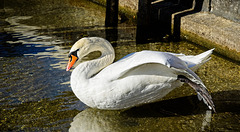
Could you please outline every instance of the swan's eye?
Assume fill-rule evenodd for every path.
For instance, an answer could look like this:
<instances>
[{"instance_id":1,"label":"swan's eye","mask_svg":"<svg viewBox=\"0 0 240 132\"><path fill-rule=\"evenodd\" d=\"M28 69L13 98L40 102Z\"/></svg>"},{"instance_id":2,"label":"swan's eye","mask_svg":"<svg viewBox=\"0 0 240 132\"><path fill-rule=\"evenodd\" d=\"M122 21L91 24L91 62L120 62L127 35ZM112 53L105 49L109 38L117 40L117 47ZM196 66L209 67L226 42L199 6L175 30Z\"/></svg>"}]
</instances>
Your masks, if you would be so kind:
<instances>
[{"instance_id":1,"label":"swan's eye","mask_svg":"<svg viewBox=\"0 0 240 132\"><path fill-rule=\"evenodd\" d=\"M68 56L68 58L70 58L72 54L70 53Z\"/></svg>"},{"instance_id":2,"label":"swan's eye","mask_svg":"<svg viewBox=\"0 0 240 132\"><path fill-rule=\"evenodd\" d=\"M71 59L69 61L71 62L73 57L72 57L73 55L75 59L76 57L76 62L78 60L77 51L79 51L79 49L77 49L77 50L72 52L67 56Z\"/></svg>"},{"instance_id":3,"label":"swan's eye","mask_svg":"<svg viewBox=\"0 0 240 132\"><path fill-rule=\"evenodd\" d=\"M75 51L71 52L68 56L68 59L69 57L72 61L72 55L78 58L77 54L77 50L78 51L80 50L78 49Z\"/></svg>"},{"instance_id":4,"label":"swan's eye","mask_svg":"<svg viewBox=\"0 0 240 132\"><path fill-rule=\"evenodd\" d=\"M70 54L73 55L77 57L78 57L77 54L77 53L79 50L79 49L75 51Z\"/></svg>"},{"instance_id":5,"label":"swan's eye","mask_svg":"<svg viewBox=\"0 0 240 132\"><path fill-rule=\"evenodd\" d=\"M71 52L68 56L70 63L72 60L72 54Z\"/></svg>"},{"instance_id":6,"label":"swan's eye","mask_svg":"<svg viewBox=\"0 0 240 132\"><path fill-rule=\"evenodd\" d=\"M69 59L70 63L72 60L72 56L71 55L69 56L70 60Z\"/></svg>"}]
</instances>

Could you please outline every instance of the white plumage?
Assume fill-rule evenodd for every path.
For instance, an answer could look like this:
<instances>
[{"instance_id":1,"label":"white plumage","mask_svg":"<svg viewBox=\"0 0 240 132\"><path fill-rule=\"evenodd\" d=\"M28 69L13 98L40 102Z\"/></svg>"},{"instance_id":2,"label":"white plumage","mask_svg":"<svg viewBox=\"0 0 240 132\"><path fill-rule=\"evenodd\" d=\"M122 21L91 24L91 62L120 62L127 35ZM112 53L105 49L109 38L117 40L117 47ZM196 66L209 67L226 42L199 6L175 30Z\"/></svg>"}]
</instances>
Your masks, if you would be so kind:
<instances>
[{"instance_id":1,"label":"white plumage","mask_svg":"<svg viewBox=\"0 0 240 132\"><path fill-rule=\"evenodd\" d=\"M81 63L73 70L71 77L71 87L76 96L85 104L93 108L113 110L129 108L140 105L157 101L175 88L181 86L183 82L187 83L195 89L198 94L199 99L203 99L210 109L215 111L212 99L205 86L201 80L193 71L197 70L200 66L209 60L213 49L196 56L187 56L183 54L178 54L166 52L152 51L143 51L130 54L118 61L113 63L115 56L114 49L108 41L102 38L94 37L87 38L82 38L74 44L70 51L69 56L74 55L80 60L85 56L94 51L99 51L103 54L99 58ZM68 66L67 71L72 67ZM69 63L71 63L71 57Z\"/></svg>"}]
</instances>

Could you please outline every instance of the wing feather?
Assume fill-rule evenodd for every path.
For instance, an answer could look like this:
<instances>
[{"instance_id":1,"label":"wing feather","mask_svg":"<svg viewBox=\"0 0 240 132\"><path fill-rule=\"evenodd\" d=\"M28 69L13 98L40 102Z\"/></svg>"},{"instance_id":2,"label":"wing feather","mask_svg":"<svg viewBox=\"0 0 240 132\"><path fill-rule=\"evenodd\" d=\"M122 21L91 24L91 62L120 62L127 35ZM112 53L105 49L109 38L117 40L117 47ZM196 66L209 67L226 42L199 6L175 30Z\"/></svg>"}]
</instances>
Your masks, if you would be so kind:
<instances>
[{"instance_id":1,"label":"wing feather","mask_svg":"<svg viewBox=\"0 0 240 132\"><path fill-rule=\"evenodd\" d=\"M170 68L172 68L172 67L177 69L186 70L188 69L187 65L182 60L175 56L166 52L150 51L140 51L142 52L137 52L127 56L120 60L112 64L105 68L96 75L96 77L102 77L105 75L110 75L107 77L103 77L107 80L108 78L110 81L113 80L120 78L126 73L141 65L154 63L164 65Z\"/></svg>"}]
</instances>

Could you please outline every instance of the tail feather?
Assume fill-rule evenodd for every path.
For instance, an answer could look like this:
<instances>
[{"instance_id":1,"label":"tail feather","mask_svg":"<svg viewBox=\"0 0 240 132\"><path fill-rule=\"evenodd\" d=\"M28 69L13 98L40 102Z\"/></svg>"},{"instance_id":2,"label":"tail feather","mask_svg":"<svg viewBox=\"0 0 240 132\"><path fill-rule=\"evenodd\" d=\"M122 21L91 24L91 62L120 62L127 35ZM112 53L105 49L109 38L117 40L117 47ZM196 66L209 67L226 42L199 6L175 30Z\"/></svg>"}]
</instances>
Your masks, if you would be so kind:
<instances>
[{"instance_id":1,"label":"tail feather","mask_svg":"<svg viewBox=\"0 0 240 132\"><path fill-rule=\"evenodd\" d=\"M214 102L213 104L212 98L207 89L204 85L200 84L198 84L192 81L186 77L182 75L180 75L178 76L178 80L180 80L182 82L184 82L190 85L197 93L198 98L200 101L203 100L203 102L207 105L209 109L214 110L212 111L216 112Z\"/></svg>"},{"instance_id":2,"label":"tail feather","mask_svg":"<svg viewBox=\"0 0 240 132\"><path fill-rule=\"evenodd\" d=\"M211 49L198 55L194 56L188 55L190 56L181 55L177 56L181 59L186 63L187 63L188 67L189 68L193 71L195 71L202 65L211 59L210 55L211 55L214 49L215 48Z\"/></svg>"},{"instance_id":3,"label":"tail feather","mask_svg":"<svg viewBox=\"0 0 240 132\"><path fill-rule=\"evenodd\" d=\"M215 48L211 49L198 55L194 56L195 59L196 57L195 66L194 66L189 69L193 69L191 70L195 71L202 65L211 59L210 55L211 55L214 49Z\"/></svg>"}]
</instances>

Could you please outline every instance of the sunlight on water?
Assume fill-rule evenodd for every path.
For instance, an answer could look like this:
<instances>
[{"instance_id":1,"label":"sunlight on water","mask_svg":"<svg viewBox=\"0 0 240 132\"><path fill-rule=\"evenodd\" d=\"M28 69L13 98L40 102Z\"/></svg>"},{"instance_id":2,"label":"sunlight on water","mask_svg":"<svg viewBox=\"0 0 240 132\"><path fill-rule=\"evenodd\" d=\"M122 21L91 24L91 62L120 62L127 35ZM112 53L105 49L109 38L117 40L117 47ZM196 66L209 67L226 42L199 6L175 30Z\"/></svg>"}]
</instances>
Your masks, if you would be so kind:
<instances>
[{"instance_id":1,"label":"sunlight on water","mask_svg":"<svg viewBox=\"0 0 240 132\"><path fill-rule=\"evenodd\" d=\"M207 50L206 48L198 46L187 41L175 42L160 42L137 45L135 41L136 31L136 27L125 23L119 24L118 30L104 27L104 21L105 9L97 5L85 0L36 1L16 0L14 3L10 1L5 1L5 8L0 10L0 13L5 14L0 16L0 62L1 66L0 71L0 99L1 109L0 126L1 130L10 131L36 131L47 130L72 131L76 130L91 131L185 131L239 131L240 112L240 102L239 98L240 94L240 67L239 62L235 62L215 53L212 55L212 59L201 67L197 72L211 93L216 106L217 113L211 113L202 102L199 102L194 91L190 87L186 85L171 92L159 102L138 107L123 111L108 111L96 110L89 108L78 100L72 92L70 86L70 78L71 72L66 72L65 70L68 60L67 56L71 46L79 39L85 36L96 36L106 38L113 44L116 54L116 61L130 53L143 50L151 50L190 54L195 55ZM94 54L85 58L85 61L95 57L100 54Z\"/></svg>"}]
</instances>

